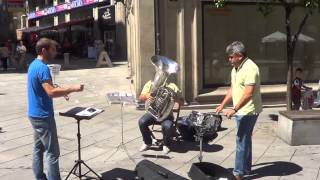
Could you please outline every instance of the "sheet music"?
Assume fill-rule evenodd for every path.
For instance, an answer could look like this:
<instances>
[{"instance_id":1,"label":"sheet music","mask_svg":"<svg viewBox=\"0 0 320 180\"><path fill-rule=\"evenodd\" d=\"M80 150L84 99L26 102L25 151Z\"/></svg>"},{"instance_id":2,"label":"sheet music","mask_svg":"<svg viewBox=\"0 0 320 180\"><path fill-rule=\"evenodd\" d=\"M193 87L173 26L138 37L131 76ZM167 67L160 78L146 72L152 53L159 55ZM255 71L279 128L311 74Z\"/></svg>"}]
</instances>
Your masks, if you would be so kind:
<instances>
[{"instance_id":1,"label":"sheet music","mask_svg":"<svg viewBox=\"0 0 320 180\"><path fill-rule=\"evenodd\" d=\"M76 116L86 117L90 117L100 113L104 110L96 108L89 107L77 113Z\"/></svg>"},{"instance_id":2,"label":"sheet music","mask_svg":"<svg viewBox=\"0 0 320 180\"><path fill-rule=\"evenodd\" d=\"M112 93L107 93L107 98L110 104L119 104L123 103L127 105L135 105L136 103L135 99L132 93L120 92L110 92Z\"/></svg>"}]
</instances>

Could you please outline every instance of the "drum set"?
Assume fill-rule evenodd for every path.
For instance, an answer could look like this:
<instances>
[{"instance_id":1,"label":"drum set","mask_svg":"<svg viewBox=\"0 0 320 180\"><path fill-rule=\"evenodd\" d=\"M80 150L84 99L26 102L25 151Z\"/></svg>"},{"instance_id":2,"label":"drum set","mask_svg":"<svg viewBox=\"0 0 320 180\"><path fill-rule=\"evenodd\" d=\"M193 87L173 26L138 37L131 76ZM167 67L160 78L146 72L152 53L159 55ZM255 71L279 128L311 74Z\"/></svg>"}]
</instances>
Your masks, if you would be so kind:
<instances>
[{"instance_id":1,"label":"drum set","mask_svg":"<svg viewBox=\"0 0 320 180\"><path fill-rule=\"evenodd\" d=\"M203 138L205 133L214 133L218 131L221 126L222 120L222 116L216 113L203 113L195 111L192 111L188 118L193 123L196 133L195 138L196 136L196 141L199 141L200 143L200 149L199 160L201 163L203 158L202 154L203 148L202 150L203 142Z\"/></svg>"}]
</instances>

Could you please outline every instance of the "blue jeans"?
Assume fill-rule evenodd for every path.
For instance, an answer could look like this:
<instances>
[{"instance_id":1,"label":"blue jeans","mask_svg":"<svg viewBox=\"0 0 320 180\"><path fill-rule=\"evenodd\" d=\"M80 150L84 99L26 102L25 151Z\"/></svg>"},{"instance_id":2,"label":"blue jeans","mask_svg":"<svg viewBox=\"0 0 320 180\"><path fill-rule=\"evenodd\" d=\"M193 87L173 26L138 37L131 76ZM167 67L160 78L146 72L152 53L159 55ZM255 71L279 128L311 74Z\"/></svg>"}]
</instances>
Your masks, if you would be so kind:
<instances>
[{"instance_id":1,"label":"blue jeans","mask_svg":"<svg viewBox=\"0 0 320 180\"><path fill-rule=\"evenodd\" d=\"M149 128L150 125L157 124L156 120L153 116L148 113L146 113L140 118L139 123L139 127L145 144L150 145L152 144L151 132ZM165 146L169 146L172 137L173 131L173 118L174 117L170 116L168 118L161 122L163 137L163 141Z\"/></svg>"},{"instance_id":2,"label":"blue jeans","mask_svg":"<svg viewBox=\"0 0 320 180\"><path fill-rule=\"evenodd\" d=\"M236 139L236 150L235 167L233 171L234 176L239 176L241 177L245 175L250 173L252 164L252 133L256 122L258 117L258 115L246 115L242 116L237 114L236 118L237 130L238 128Z\"/></svg>"},{"instance_id":3,"label":"blue jeans","mask_svg":"<svg viewBox=\"0 0 320 180\"><path fill-rule=\"evenodd\" d=\"M34 139L33 162L33 170L36 180L61 180L59 169L59 164L58 159L60 154L57 134L56 125L54 117L42 119L29 117L31 123L34 130ZM43 171L43 158L44 152L48 168L47 173L47 177Z\"/></svg>"}]
</instances>

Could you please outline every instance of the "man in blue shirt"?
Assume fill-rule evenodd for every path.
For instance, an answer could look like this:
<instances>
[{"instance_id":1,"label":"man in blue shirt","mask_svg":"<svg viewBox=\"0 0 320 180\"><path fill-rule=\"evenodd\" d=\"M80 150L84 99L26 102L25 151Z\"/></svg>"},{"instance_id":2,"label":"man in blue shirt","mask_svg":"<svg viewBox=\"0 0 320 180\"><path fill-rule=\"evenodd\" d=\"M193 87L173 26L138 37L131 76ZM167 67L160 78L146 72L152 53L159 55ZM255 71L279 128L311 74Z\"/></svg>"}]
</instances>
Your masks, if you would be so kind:
<instances>
[{"instance_id":1,"label":"man in blue shirt","mask_svg":"<svg viewBox=\"0 0 320 180\"><path fill-rule=\"evenodd\" d=\"M34 136L33 165L33 170L37 180L61 180L58 160L60 154L57 134L56 125L54 117L53 103L52 98L65 96L73 92L79 92L83 90L83 85L75 85L65 88L55 87L52 82L50 71L47 65L50 61L54 59L56 55L56 47L57 43L55 41L45 38L41 38L36 45L37 58L30 64L28 71L28 116L34 130ZM43 171L43 155L46 151L46 157L48 168L46 177Z\"/></svg>"}]
</instances>

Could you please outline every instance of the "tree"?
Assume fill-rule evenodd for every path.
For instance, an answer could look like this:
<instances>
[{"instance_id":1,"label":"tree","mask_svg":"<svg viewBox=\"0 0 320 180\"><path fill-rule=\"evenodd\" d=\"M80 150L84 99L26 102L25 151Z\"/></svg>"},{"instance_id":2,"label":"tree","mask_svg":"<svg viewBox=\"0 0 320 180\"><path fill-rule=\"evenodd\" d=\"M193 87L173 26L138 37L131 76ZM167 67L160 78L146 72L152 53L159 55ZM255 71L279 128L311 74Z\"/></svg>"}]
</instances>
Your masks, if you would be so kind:
<instances>
[{"instance_id":1,"label":"tree","mask_svg":"<svg viewBox=\"0 0 320 180\"><path fill-rule=\"evenodd\" d=\"M290 0L262 0L257 2L258 10L265 16L269 15L272 12L275 5L284 7L285 15L284 19L285 21L285 25L287 40L286 38L287 54L287 89L286 104L287 110L292 110L291 103L292 105L292 100L291 89L292 85L293 65L293 59L297 41L300 34L310 15L311 15L316 11L320 11L320 0L294 0L296 1ZM305 14L303 18L299 24L298 30L294 33L292 32L291 21L291 16L294 11L297 7L304 8ZM226 6L226 0L214 0L214 4L216 8L221 8Z\"/></svg>"}]
</instances>

